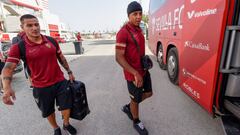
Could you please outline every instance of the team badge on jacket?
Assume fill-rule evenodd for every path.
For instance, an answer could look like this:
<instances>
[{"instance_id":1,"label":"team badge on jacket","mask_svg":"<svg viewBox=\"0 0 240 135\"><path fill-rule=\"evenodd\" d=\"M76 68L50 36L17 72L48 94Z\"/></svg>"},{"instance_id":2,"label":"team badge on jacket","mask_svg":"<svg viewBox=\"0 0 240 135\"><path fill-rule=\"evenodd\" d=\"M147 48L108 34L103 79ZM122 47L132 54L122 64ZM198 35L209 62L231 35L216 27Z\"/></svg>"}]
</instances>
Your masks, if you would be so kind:
<instances>
[{"instance_id":1,"label":"team badge on jacket","mask_svg":"<svg viewBox=\"0 0 240 135\"><path fill-rule=\"evenodd\" d=\"M51 48L51 45L47 43L46 44L45 43L46 47Z\"/></svg>"}]
</instances>

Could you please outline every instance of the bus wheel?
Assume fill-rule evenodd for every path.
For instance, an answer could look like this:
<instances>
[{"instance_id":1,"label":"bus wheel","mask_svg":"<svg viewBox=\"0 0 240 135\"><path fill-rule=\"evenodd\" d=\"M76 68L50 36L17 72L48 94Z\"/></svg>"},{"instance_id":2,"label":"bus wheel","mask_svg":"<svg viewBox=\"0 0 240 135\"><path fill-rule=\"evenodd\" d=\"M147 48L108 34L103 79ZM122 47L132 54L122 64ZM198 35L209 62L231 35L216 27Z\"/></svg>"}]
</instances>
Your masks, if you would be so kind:
<instances>
[{"instance_id":1,"label":"bus wheel","mask_svg":"<svg viewBox=\"0 0 240 135\"><path fill-rule=\"evenodd\" d=\"M166 68L165 64L163 62L163 50L162 45L160 45L158 46L157 55L157 61L161 69L165 70Z\"/></svg>"},{"instance_id":2,"label":"bus wheel","mask_svg":"<svg viewBox=\"0 0 240 135\"><path fill-rule=\"evenodd\" d=\"M168 76L170 80L173 84L178 84L178 78L179 68L178 53L176 48L171 48L168 53L167 60L167 68Z\"/></svg>"}]
</instances>

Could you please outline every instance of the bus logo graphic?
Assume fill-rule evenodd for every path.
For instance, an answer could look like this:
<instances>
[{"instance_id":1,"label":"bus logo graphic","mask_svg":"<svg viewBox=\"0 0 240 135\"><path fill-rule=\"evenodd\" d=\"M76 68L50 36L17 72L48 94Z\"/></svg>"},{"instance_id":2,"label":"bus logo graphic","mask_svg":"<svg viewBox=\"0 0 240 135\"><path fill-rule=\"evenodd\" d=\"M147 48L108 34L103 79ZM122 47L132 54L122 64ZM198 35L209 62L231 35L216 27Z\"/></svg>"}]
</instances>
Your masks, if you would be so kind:
<instances>
[{"instance_id":1,"label":"bus logo graphic","mask_svg":"<svg viewBox=\"0 0 240 135\"><path fill-rule=\"evenodd\" d=\"M195 49L206 51L210 51L210 48L209 44L205 43L195 43L192 41L185 41L184 47Z\"/></svg>"},{"instance_id":2,"label":"bus logo graphic","mask_svg":"<svg viewBox=\"0 0 240 135\"><path fill-rule=\"evenodd\" d=\"M187 12L188 18L189 20L190 18L190 20L194 18L198 18L208 16L217 14L217 8L213 9L209 9L195 12L197 11L194 10L190 11Z\"/></svg>"},{"instance_id":3,"label":"bus logo graphic","mask_svg":"<svg viewBox=\"0 0 240 135\"><path fill-rule=\"evenodd\" d=\"M195 11L190 12L186 13L188 14L188 18L191 19L193 18Z\"/></svg>"},{"instance_id":4,"label":"bus logo graphic","mask_svg":"<svg viewBox=\"0 0 240 135\"><path fill-rule=\"evenodd\" d=\"M182 70L183 76L187 77L191 79L193 79L203 84L204 85L208 84L207 83L205 80L192 73L191 73L184 68Z\"/></svg>"},{"instance_id":5,"label":"bus logo graphic","mask_svg":"<svg viewBox=\"0 0 240 135\"><path fill-rule=\"evenodd\" d=\"M183 87L192 95L196 98L199 99L200 99L200 93L195 90L187 84L185 83L183 83Z\"/></svg>"}]
</instances>

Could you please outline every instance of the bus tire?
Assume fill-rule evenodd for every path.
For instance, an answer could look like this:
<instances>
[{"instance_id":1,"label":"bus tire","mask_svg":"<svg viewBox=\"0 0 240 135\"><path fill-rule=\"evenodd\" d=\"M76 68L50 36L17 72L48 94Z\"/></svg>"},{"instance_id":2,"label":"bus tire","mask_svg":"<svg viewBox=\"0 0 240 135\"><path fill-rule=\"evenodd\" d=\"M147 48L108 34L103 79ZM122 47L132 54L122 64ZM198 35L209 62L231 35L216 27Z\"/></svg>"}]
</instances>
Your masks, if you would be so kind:
<instances>
[{"instance_id":1,"label":"bus tire","mask_svg":"<svg viewBox=\"0 0 240 135\"><path fill-rule=\"evenodd\" d=\"M166 69L166 65L163 63L163 49L161 43L158 47L157 52L157 61L159 65L160 68L164 70Z\"/></svg>"},{"instance_id":2,"label":"bus tire","mask_svg":"<svg viewBox=\"0 0 240 135\"><path fill-rule=\"evenodd\" d=\"M178 78L179 70L179 66L178 53L176 48L171 48L168 53L167 58L167 70L168 76L171 82L176 85L178 84Z\"/></svg>"}]
</instances>

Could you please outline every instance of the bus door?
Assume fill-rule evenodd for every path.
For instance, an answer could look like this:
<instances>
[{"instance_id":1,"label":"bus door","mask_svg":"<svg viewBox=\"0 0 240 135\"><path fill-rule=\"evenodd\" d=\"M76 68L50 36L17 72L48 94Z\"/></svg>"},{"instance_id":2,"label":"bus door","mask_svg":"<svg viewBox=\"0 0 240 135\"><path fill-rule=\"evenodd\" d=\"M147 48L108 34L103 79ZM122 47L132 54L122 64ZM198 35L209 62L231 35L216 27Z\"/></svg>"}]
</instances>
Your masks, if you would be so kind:
<instances>
[{"instance_id":1,"label":"bus door","mask_svg":"<svg viewBox=\"0 0 240 135\"><path fill-rule=\"evenodd\" d=\"M213 108L212 110L216 83L216 79L218 74L219 63L219 51L221 47L221 42L220 38L224 33L223 28L226 24L226 17L223 17L226 11L227 4L226 0L214 0L210 1L194 0L185 0L185 14L183 22L183 30L182 51L180 55L179 83L180 87L197 102L203 107L210 113L213 113Z\"/></svg>"}]
</instances>

